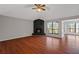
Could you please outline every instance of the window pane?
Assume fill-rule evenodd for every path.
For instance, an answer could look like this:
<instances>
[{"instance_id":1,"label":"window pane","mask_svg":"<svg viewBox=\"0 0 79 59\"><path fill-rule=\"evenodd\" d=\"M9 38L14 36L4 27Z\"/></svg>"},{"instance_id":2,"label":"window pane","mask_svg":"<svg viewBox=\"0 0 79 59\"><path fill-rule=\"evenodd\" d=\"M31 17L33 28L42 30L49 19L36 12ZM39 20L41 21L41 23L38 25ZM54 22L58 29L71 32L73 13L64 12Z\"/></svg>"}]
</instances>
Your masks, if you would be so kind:
<instances>
[{"instance_id":1,"label":"window pane","mask_svg":"<svg viewBox=\"0 0 79 59\"><path fill-rule=\"evenodd\" d=\"M58 29L58 23L57 22L53 22L53 29Z\"/></svg>"},{"instance_id":2,"label":"window pane","mask_svg":"<svg viewBox=\"0 0 79 59\"><path fill-rule=\"evenodd\" d=\"M53 34L58 34L59 30L59 26L58 28L59 24L58 22L53 22Z\"/></svg>"},{"instance_id":3,"label":"window pane","mask_svg":"<svg viewBox=\"0 0 79 59\"><path fill-rule=\"evenodd\" d=\"M48 22L47 25L48 33L52 33L52 22Z\"/></svg>"},{"instance_id":4,"label":"window pane","mask_svg":"<svg viewBox=\"0 0 79 59\"><path fill-rule=\"evenodd\" d=\"M53 30L53 34L58 34L58 30Z\"/></svg>"},{"instance_id":5,"label":"window pane","mask_svg":"<svg viewBox=\"0 0 79 59\"><path fill-rule=\"evenodd\" d=\"M77 21L76 26L76 33L79 33L79 23Z\"/></svg>"}]
</instances>

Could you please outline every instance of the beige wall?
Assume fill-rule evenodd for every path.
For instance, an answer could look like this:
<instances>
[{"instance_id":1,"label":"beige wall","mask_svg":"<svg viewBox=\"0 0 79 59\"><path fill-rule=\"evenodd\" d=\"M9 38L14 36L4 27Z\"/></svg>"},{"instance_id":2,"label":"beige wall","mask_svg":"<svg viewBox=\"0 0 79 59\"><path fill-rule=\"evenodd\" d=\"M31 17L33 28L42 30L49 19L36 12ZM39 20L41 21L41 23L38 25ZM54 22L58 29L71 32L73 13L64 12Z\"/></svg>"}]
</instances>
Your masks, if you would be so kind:
<instances>
[{"instance_id":1,"label":"beige wall","mask_svg":"<svg viewBox=\"0 0 79 59\"><path fill-rule=\"evenodd\" d=\"M0 15L0 41L11 39L20 37L29 36L32 34L33 30L33 21L32 21L21 19L10 17Z\"/></svg>"}]
</instances>

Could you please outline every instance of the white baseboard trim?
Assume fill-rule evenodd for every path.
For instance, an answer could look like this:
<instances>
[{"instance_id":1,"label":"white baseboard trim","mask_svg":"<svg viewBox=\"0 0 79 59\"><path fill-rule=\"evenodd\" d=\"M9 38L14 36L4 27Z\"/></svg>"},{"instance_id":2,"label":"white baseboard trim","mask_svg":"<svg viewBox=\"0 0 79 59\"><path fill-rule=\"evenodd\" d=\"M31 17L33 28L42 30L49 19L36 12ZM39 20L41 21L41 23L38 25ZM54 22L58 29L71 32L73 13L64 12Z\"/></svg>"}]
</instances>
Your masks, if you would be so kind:
<instances>
[{"instance_id":1,"label":"white baseboard trim","mask_svg":"<svg viewBox=\"0 0 79 59\"><path fill-rule=\"evenodd\" d=\"M2 39L0 41L2 41L11 40L19 38L31 36L32 35L26 35L22 36L19 36L10 38Z\"/></svg>"}]
</instances>

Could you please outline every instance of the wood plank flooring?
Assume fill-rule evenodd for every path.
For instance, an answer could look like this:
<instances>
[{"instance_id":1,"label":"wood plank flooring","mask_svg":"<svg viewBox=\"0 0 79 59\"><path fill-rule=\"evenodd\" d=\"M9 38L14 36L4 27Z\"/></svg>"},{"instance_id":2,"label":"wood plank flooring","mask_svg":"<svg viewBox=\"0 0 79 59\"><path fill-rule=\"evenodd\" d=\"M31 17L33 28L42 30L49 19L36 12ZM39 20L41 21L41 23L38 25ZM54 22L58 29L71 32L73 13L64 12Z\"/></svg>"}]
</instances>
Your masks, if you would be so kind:
<instances>
[{"instance_id":1,"label":"wood plank flooring","mask_svg":"<svg viewBox=\"0 0 79 59\"><path fill-rule=\"evenodd\" d=\"M71 43L75 43L67 40L69 39L64 39L54 38L46 36L30 36L28 37L21 38L10 40L0 42L0 54L61 54L68 53L66 54L71 53L79 53L79 44L77 41L77 46L76 48L74 44Z\"/></svg>"}]
</instances>

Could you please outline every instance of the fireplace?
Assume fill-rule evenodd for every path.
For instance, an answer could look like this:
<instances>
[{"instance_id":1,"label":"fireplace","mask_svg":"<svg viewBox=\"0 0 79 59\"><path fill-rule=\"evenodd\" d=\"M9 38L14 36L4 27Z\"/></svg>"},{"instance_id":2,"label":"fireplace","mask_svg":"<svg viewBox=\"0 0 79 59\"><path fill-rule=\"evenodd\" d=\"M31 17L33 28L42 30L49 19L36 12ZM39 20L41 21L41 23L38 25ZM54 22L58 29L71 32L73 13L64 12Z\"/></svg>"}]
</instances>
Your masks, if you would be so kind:
<instances>
[{"instance_id":1,"label":"fireplace","mask_svg":"<svg viewBox=\"0 0 79 59\"><path fill-rule=\"evenodd\" d=\"M38 20L34 20L33 25L33 31L32 35L45 35L44 30L44 21L40 19L36 19Z\"/></svg>"}]
</instances>

